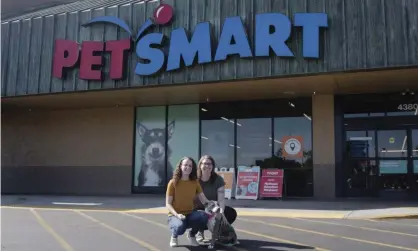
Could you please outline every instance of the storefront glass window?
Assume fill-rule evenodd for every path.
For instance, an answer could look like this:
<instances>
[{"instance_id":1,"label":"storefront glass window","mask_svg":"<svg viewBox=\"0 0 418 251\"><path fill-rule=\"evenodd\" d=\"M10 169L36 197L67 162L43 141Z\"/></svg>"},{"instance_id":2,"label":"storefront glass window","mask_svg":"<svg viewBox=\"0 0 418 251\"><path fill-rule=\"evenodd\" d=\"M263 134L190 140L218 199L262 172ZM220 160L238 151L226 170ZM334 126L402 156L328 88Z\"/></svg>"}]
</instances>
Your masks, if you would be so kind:
<instances>
[{"instance_id":1,"label":"storefront glass window","mask_svg":"<svg viewBox=\"0 0 418 251\"><path fill-rule=\"evenodd\" d=\"M312 121L311 108L308 106L302 106L298 104L291 103L291 109L299 108L292 116L276 117L274 119L274 138L273 142L274 148L274 156L272 160L274 167L278 168L285 169L286 189L286 196L306 197L313 196L313 160L312 137Z\"/></svg>"},{"instance_id":2,"label":"storefront glass window","mask_svg":"<svg viewBox=\"0 0 418 251\"><path fill-rule=\"evenodd\" d=\"M281 161L280 165L284 168L312 168L313 161L312 160L312 130L311 117L301 116L303 117L294 117L274 118L274 155L278 157Z\"/></svg>"},{"instance_id":3,"label":"storefront glass window","mask_svg":"<svg viewBox=\"0 0 418 251\"><path fill-rule=\"evenodd\" d=\"M202 120L201 149L201 155L211 155L215 159L216 163L219 168L223 167L230 168L234 167L234 128L233 124L229 123L222 119L217 120Z\"/></svg>"},{"instance_id":4,"label":"storefront glass window","mask_svg":"<svg viewBox=\"0 0 418 251\"><path fill-rule=\"evenodd\" d=\"M168 164L168 178L172 178L172 171L176 166L178 162L184 156L192 157L197 163L199 155L199 104L194 104L192 105L177 105L168 107L168 146L167 150Z\"/></svg>"},{"instance_id":5,"label":"storefront glass window","mask_svg":"<svg viewBox=\"0 0 418 251\"><path fill-rule=\"evenodd\" d=\"M271 158L272 154L272 137L271 118L254 118L252 119L237 119L237 166L250 166L254 165L263 168L266 160Z\"/></svg>"},{"instance_id":6,"label":"storefront glass window","mask_svg":"<svg viewBox=\"0 0 418 251\"><path fill-rule=\"evenodd\" d=\"M364 158L375 157L375 131L347 131L346 134L347 153L349 158Z\"/></svg>"},{"instance_id":7,"label":"storefront glass window","mask_svg":"<svg viewBox=\"0 0 418 251\"><path fill-rule=\"evenodd\" d=\"M274 168L285 169L285 180L286 186L284 190L285 196L313 196L312 153L312 131L311 127L312 117L312 99L277 99L275 100L256 100L249 102L233 102L201 104L201 155L209 154L214 157L218 167L259 166L263 168ZM303 149L294 148L298 146L289 143L288 147L299 153L285 158L296 164L297 168L291 165L283 164L276 152L280 152L277 143L287 136L294 136L301 140Z\"/></svg>"},{"instance_id":8,"label":"storefront glass window","mask_svg":"<svg viewBox=\"0 0 418 251\"><path fill-rule=\"evenodd\" d=\"M233 168L234 166L234 158L235 154L234 149L234 129L235 119L228 119L227 109L227 105L215 105L210 105L202 106L200 111L201 115L201 156L206 155L212 156L215 160L217 167L222 168L220 167Z\"/></svg>"},{"instance_id":9,"label":"storefront glass window","mask_svg":"<svg viewBox=\"0 0 418 251\"><path fill-rule=\"evenodd\" d=\"M394 157L408 157L407 149L408 150L407 138L407 134L406 130L380 130L377 132L378 142L378 151L379 157L383 158Z\"/></svg>"},{"instance_id":10,"label":"storefront glass window","mask_svg":"<svg viewBox=\"0 0 418 251\"><path fill-rule=\"evenodd\" d=\"M418 174L418 130L416 129L412 130L411 129L412 139L412 155L414 159L413 168L413 170L414 174ZM418 187L418 182L417 185Z\"/></svg>"},{"instance_id":11,"label":"storefront glass window","mask_svg":"<svg viewBox=\"0 0 418 251\"><path fill-rule=\"evenodd\" d=\"M166 106L158 106L156 107L138 107L136 110L136 119L135 123L136 131L135 154L134 177L134 187L164 187L166 183L165 172L166 174L166 162L165 137L166 133L165 129L166 123L165 116Z\"/></svg>"}]
</instances>

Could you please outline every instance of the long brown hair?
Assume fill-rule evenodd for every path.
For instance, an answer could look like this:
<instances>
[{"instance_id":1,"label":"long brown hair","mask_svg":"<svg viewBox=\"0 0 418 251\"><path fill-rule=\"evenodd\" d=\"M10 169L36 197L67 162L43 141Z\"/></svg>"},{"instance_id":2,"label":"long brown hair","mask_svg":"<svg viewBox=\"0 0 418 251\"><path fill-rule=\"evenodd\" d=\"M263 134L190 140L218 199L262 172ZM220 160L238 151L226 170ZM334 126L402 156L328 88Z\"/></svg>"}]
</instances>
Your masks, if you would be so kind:
<instances>
[{"instance_id":1,"label":"long brown hair","mask_svg":"<svg viewBox=\"0 0 418 251\"><path fill-rule=\"evenodd\" d=\"M196 163L194 159L190 157L184 157L177 163L173 176L174 186L176 186L178 182L182 177L182 173L181 166L184 160L190 160L192 163L192 170L189 176L189 180L196 180L197 178L197 167Z\"/></svg>"},{"instance_id":2,"label":"long brown hair","mask_svg":"<svg viewBox=\"0 0 418 251\"><path fill-rule=\"evenodd\" d=\"M200 180L202 176L202 172L201 167L202 162L206 159L210 160L212 164L212 168L211 175L209 179L210 183L213 183L216 179L218 175L215 171L215 167L216 165L215 161L213 157L209 155L205 155L201 157L198 163L197 172L197 178Z\"/></svg>"}]
</instances>

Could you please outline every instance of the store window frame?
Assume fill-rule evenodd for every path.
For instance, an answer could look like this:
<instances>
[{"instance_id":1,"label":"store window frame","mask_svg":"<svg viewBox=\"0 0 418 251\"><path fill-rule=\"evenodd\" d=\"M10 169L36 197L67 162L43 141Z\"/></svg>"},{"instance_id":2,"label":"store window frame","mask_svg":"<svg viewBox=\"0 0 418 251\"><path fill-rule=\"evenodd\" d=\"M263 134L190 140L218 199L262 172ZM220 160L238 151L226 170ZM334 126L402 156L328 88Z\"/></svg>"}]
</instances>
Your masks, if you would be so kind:
<instances>
[{"instance_id":1,"label":"store window frame","mask_svg":"<svg viewBox=\"0 0 418 251\"><path fill-rule=\"evenodd\" d=\"M376 169L372 177L366 177L367 182L371 182L374 186L367 188L362 190L350 189L347 184L348 178L351 178L349 174L352 170L347 167L346 161L350 159L350 157L346 156L346 152L344 152L343 157L343 163L342 167L343 177L344 177L342 181L344 192L345 197L359 197L370 196L372 197L377 196L376 178L379 174L379 163L378 152L377 143L378 145L377 136L377 130L372 127L361 127L353 126L355 127L344 128L343 133L344 133L343 144L345 147L348 141L347 139L348 137L347 132L365 132L367 138L372 132L372 139L374 147L374 156L356 157L352 157L353 160L358 161L365 161L369 164L373 161Z\"/></svg>"},{"instance_id":2,"label":"store window frame","mask_svg":"<svg viewBox=\"0 0 418 251\"><path fill-rule=\"evenodd\" d=\"M378 178L373 188L367 191L365 191L362 197L386 197L391 192L380 189L381 184L380 175L380 160L401 160L405 157L380 157L379 152L378 131L397 130L405 130L407 137L410 138L412 129L418 129L418 126L416 122L416 118L409 116L402 116L397 118L397 120L393 120L393 117L383 117L375 118L371 117L355 118L345 118L342 126L342 130L344 137L340 145L345 145L346 141L346 131L374 131L375 139L374 138L375 150L375 157L364 158L370 160L375 160L377 168L376 174ZM407 177L409 184L414 184L411 180L413 177L413 162L414 158L410 158L409 153L405 158L407 162ZM343 178L339 180L342 184L347 178L347 172L345 164L343 162L340 167L343 174ZM343 197L359 197L358 195L349 193L347 187L343 185ZM408 195L416 191L417 187L416 186L409 190L405 190L404 194ZM407 140L408 154L412 149L412 144L411 140ZM402 119L402 123L400 126L397 122ZM336 146L337 148L337 141Z\"/></svg>"},{"instance_id":3,"label":"store window frame","mask_svg":"<svg viewBox=\"0 0 418 251\"><path fill-rule=\"evenodd\" d=\"M137 134L137 118L138 120L137 111L140 107L141 108L162 107L164 105L156 105L152 106L134 106L133 109L134 116L133 122L133 126L132 159L131 183L131 194L161 194L165 193L167 182L168 184L167 175L167 157L166 157L164 161L165 165L165 186L148 187L144 186L139 188L140 187L135 186L135 181L137 178L135 171L135 169L137 162L136 156L138 135ZM168 106L164 106L164 123L165 139L164 146L165 150L164 154L167 156L167 136L168 134L167 130L168 122L167 124L168 116Z\"/></svg>"},{"instance_id":4,"label":"store window frame","mask_svg":"<svg viewBox=\"0 0 418 251\"><path fill-rule=\"evenodd\" d=\"M168 177L168 165L169 159L167 154L168 152L168 135L169 115L169 107L177 105L164 105L165 116L164 114L165 136L165 140L164 144L165 152L165 179L164 186L152 187L143 187L139 188L135 186L135 179L137 178L135 173L136 157L136 152L137 150L136 145L138 137L137 136L137 118L138 120L137 112L137 108L161 107L162 105L156 105L152 106L133 106L133 133L132 152L131 189L131 194L165 194L167 187L167 185L171 177ZM198 129L199 133L198 142L198 156L200 159L201 149L201 117L199 111L198 122ZM178 104L181 105L197 105L200 112L200 103L191 103L189 104ZM199 160L195 160L196 162Z\"/></svg>"},{"instance_id":5,"label":"store window frame","mask_svg":"<svg viewBox=\"0 0 418 251\"><path fill-rule=\"evenodd\" d=\"M142 188L135 187L135 180L136 148L136 142L138 138L137 133L136 125L138 117L137 112L137 108L154 107L161 105L154 106L133 106L133 126L132 157L131 186L131 194L164 194L169 180L167 176L167 168L169 160L167 156L168 146L168 129L169 109L170 105L165 105L165 117L164 115L165 123L165 165L165 186L157 187L140 187ZM302 98L281 99L267 100L257 100L260 102L287 102L287 100L291 100L295 102L301 102L303 106L309 106L310 117L313 122L314 116L312 110L312 99L307 97ZM206 103L192 103L188 105L198 105L199 112L198 121L198 128L199 132L198 143L198 153L199 159L202 155L202 114L201 110ZM274 128L275 124L275 118L287 117L272 114L271 116L264 116L264 118L270 119L271 130L270 131L271 137L270 141L272 145L270 154L273 158L275 148L274 146L275 132ZM237 146L237 122L238 118L236 116L230 119L234 122L233 129L234 145ZM313 124L311 121L310 130L310 136L312 152L312 156L314 154L313 143ZM237 148L234 147L233 166L236 172L237 170ZM253 102L251 101L234 101L232 102L219 102L221 103ZM313 165L310 169L313 176ZM312 187L312 197L314 192ZM188 104L180 104L184 106Z\"/></svg>"},{"instance_id":6,"label":"store window frame","mask_svg":"<svg viewBox=\"0 0 418 251\"><path fill-rule=\"evenodd\" d=\"M310 116L312 122L310 124L310 136L312 155L312 166L308 168L304 169L312 172L312 184L308 184L311 186L311 190L308 196L302 196L305 198L309 198L314 196L314 179L313 181L314 164L313 160L314 158L313 139L314 135L313 126L313 121L314 121L312 97L298 97L296 98L287 98L259 100L254 101L267 102L265 103L274 102L288 104L289 100L295 103L300 102L302 107L304 108L308 107L309 115L305 113L306 115ZM275 114L272 115L259 117L262 118L266 118L270 119L271 123L271 139L270 141L272 145L271 150L271 157L275 156L274 152L275 148L274 146L275 132L275 118L294 117L292 116L282 116ZM235 116L229 120L233 120L234 143L236 147L238 138L237 131L237 120L239 119ZM233 165L236 174L238 168L237 165L237 149L238 148L234 147L234 152ZM232 101L230 102L218 102L214 104L236 103L249 102L253 101ZM286 197L286 173L283 186L283 191L284 197ZM199 149L199 156L202 156L201 141L201 137L199 137L200 142ZM203 120L201 115L200 118L200 133L202 137L202 127L201 125ZM199 109L200 111L203 107L205 103L201 103ZM202 112L199 113L202 114Z\"/></svg>"}]
</instances>

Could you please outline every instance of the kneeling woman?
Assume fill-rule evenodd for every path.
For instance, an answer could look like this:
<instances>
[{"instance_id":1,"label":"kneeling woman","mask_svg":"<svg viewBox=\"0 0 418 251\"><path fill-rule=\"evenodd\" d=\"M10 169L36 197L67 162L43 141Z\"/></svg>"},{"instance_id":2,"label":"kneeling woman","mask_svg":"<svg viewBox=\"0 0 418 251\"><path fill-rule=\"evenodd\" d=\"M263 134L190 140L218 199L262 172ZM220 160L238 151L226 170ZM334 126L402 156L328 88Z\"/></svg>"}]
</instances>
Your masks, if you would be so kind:
<instances>
[{"instance_id":1,"label":"kneeling woman","mask_svg":"<svg viewBox=\"0 0 418 251\"><path fill-rule=\"evenodd\" d=\"M212 156L206 155L202 156L198 164L197 176L200 184L207 199L217 201L219 205L223 210L226 220L231 224L235 221L237 217L237 213L235 209L231 207L225 205L225 184L224 179L215 172L215 162ZM203 230L208 229L206 227L200 230L196 237L198 242L204 241L204 237ZM195 199L195 209L200 210L204 210L204 204L199 203L200 201Z\"/></svg>"},{"instance_id":2,"label":"kneeling woman","mask_svg":"<svg viewBox=\"0 0 418 251\"><path fill-rule=\"evenodd\" d=\"M188 234L188 238L193 246L199 245L195 237L198 230L203 228L207 225L208 217L204 212L198 211L193 211L194 199L197 195L202 204L208 202L197 179L197 167L196 162L191 158L184 156L177 165L172 179L168 183L166 194L166 206L169 211L168 224L171 230L172 234L169 246L174 247L178 245L178 236L183 235L188 228L192 228Z\"/></svg>"}]
</instances>

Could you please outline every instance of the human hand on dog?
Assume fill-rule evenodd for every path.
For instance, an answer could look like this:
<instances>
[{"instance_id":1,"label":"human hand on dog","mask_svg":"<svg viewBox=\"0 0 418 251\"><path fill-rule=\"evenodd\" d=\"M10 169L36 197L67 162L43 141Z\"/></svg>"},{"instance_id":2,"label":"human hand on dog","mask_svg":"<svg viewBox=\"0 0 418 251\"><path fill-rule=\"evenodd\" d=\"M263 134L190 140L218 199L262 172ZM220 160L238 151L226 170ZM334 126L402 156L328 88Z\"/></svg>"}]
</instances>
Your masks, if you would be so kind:
<instances>
[{"instance_id":1,"label":"human hand on dog","mask_svg":"<svg viewBox=\"0 0 418 251\"><path fill-rule=\"evenodd\" d=\"M181 220L183 220L187 217L185 215L181 214L177 214L177 218Z\"/></svg>"}]
</instances>

